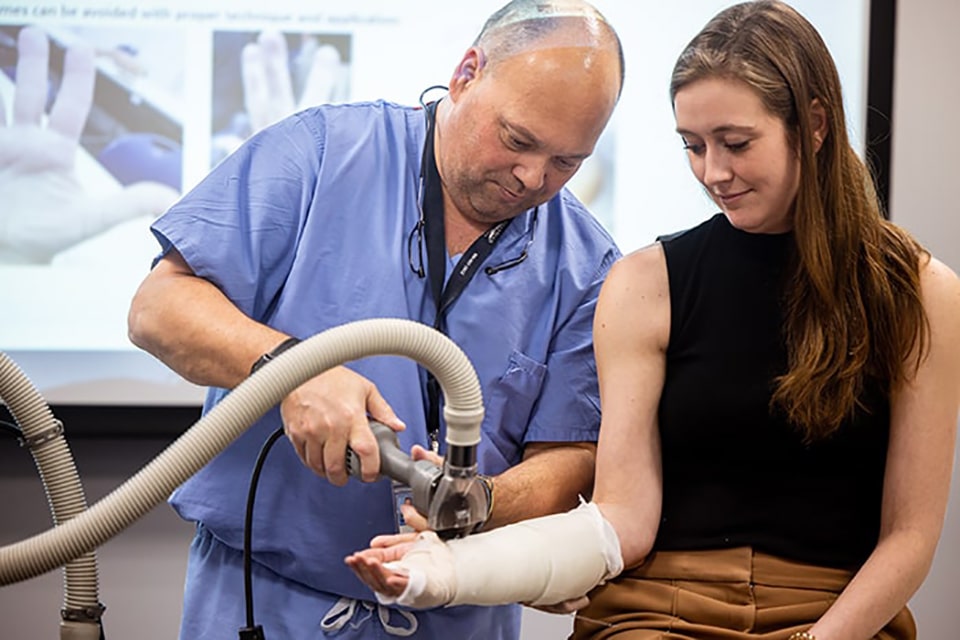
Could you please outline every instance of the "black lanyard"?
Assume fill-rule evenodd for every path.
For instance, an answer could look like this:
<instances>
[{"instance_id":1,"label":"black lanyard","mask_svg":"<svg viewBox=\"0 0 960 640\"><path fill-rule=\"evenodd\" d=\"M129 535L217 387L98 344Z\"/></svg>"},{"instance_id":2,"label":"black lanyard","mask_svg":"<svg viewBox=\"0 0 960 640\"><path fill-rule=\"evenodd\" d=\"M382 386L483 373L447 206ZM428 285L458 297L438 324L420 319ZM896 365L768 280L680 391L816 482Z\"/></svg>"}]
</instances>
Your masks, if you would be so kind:
<instances>
[{"instance_id":1,"label":"black lanyard","mask_svg":"<svg viewBox=\"0 0 960 640\"><path fill-rule=\"evenodd\" d=\"M422 158L421 177L423 184L422 208L427 248L427 263L431 292L437 305L434 328L442 331L445 314L453 304L490 254L512 219L505 220L497 224L476 239L462 255L445 286L444 282L446 271L446 242L444 230L444 215L443 192L434 152L435 115L437 102L426 105L427 128ZM437 452L439 445L440 421L440 387L433 375L427 371L427 429L432 449Z\"/></svg>"}]
</instances>

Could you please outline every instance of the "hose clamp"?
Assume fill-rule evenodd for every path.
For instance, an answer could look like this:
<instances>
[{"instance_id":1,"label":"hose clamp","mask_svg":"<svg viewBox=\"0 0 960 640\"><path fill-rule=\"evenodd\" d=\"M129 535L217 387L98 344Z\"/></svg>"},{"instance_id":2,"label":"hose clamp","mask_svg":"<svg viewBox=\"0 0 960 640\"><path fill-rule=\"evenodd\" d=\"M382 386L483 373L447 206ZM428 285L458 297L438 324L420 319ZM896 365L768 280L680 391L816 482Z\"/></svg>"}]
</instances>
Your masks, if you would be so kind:
<instances>
[{"instance_id":1,"label":"hose clamp","mask_svg":"<svg viewBox=\"0 0 960 640\"><path fill-rule=\"evenodd\" d=\"M61 609L61 617L63 621L80 622L91 622L100 623L101 619L106 607L99 603L95 605L79 608Z\"/></svg>"},{"instance_id":2,"label":"hose clamp","mask_svg":"<svg viewBox=\"0 0 960 640\"><path fill-rule=\"evenodd\" d=\"M25 447L29 449L35 449L46 443L63 435L64 431L63 423L59 420L55 418L53 426L29 437L23 437L19 438L20 447Z\"/></svg>"}]
</instances>

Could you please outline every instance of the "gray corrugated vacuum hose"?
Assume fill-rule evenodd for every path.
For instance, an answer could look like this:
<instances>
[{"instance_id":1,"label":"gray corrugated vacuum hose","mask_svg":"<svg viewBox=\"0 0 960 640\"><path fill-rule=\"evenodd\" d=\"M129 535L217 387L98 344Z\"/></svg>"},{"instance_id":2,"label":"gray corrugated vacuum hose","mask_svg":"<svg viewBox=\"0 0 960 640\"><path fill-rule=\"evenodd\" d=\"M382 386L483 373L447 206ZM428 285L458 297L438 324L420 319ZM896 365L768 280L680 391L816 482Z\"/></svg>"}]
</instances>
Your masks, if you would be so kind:
<instances>
[{"instance_id":1,"label":"gray corrugated vacuum hose","mask_svg":"<svg viewBox=\"0 0 960 640\"><path fill-rule=\"evenodd\" d=\"M23 443L33 457L45 490L54 524L60 525L86 510L87 506L82 485L60 423L29 378L6 354L0 352L0 397L20 428ZM76 620L66 619L61 621L61 637L80 640L100 638L100 614L102 610L98 596L98 572L95 554L92 550L76 556L64 566L64 595L63 610L67 617L80 617Z\"/></svg>"},{"instance_id":2,"label":"gray corrugated vacuum hose","mask_svg":"<svg viewBox=\"0 0 960 640\"><path fill-rule=\"evenodd\" d=\"M448 443L465 446L478 444L484 411L480 386L473 366L457 345L441 333L425 325L405 319L378 318L351 322L317 334L284 353L234 389L217 405L136 474L88 509L60 525L22 541L0 548L0 585L12 584L40 575L95 549L165 500L172 491L200 469L292 390L323 371L352 360L375 355L398 355L417 360L435 375L444 393Z\"/></svg>"}]
</instances>

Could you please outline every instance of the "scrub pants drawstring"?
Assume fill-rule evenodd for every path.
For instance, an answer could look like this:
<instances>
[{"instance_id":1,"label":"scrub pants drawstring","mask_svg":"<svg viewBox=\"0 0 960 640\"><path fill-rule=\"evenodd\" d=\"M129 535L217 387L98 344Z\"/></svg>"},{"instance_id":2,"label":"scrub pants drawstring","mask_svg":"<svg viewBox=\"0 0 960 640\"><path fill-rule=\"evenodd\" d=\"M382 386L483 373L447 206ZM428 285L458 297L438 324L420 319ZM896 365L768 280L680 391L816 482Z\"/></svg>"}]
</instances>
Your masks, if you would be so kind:
<instances>
[{"instance_id":1,"label":"scrub pants drawstring","mask_svg":"<svg viewBox=\"0 0 960 640\"><path fill-rule=\"evenodd\" d=\"M372 611L376 608L379 621L388 635L406 637L413 635L418 630L418 620L412 612L399 609L391 609L383 605L345 597L341 597L327 612L321 621L321 627L325 632L338 631L349 623L352 629L356 629L372 618ZM410 624L405 627L390 624L391 613L395 613L406 620ZM358 604L366 612L354 622L350 622L357 610Z\"/></svg>"}]
</instances>

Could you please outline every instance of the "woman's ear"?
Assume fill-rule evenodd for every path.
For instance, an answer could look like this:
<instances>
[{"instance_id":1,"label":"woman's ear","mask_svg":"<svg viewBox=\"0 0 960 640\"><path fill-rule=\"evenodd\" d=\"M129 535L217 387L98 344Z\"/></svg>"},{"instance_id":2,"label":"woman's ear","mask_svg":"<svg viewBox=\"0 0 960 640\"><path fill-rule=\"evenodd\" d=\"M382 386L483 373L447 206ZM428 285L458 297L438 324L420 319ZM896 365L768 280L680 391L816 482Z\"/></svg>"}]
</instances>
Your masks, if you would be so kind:
<instances>
[{"instance_id":1,"label":"woman's ear","mask_svg":"<svg viewBox=\"0 0 960 640\"><path fill-rule=\"evenodd\" d=\"M814 144L814 154L818 153L829 132L829 125L825 108L818 98L814 98L811 103L810 108L810 127Z\"/></svg>"}]
</instances>

